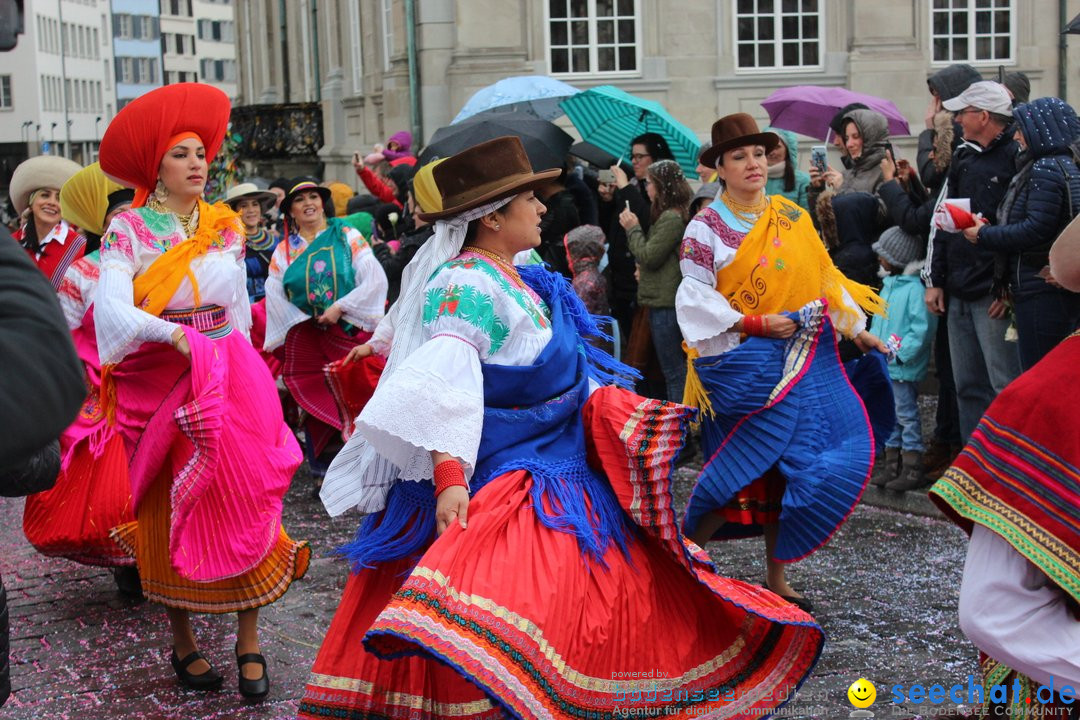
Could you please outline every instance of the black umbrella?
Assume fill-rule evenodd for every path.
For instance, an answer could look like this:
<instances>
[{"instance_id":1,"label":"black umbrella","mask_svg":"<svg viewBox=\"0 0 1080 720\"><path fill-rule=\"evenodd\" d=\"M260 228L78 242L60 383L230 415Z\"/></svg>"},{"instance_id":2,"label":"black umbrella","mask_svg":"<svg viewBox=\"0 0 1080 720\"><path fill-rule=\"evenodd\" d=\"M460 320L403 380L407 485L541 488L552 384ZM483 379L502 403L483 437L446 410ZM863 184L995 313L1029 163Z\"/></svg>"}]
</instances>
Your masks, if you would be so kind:
<instances>
[{"instance_id":1,"label":"black umbrella","mask_svg":"<svg viewBox=\"0 0 1080 720\"><path fill-rule=\"evenodd\" d=\"M1062 32L1068 34L1080 34L1080 14L1071 20L1065 27Z\"/></svg>"},{"instance_id":2,"label":"black umbrella","mask_svg":"<svg viewBox=\"0 0 1080 720\"><path fill-rule=\"evenodd\" d=\"M436 130L428 144L417 158L419 166L440 158L450 156L488 140L505 136L516 136L520 138L535 172L563 166L574 138L552 123L520 112L477 115L463 122Z\"/></svg>"},{"instance_id":3,"label":"black umbrella","mask_svg":"<svg viewBox=\"0 0 1080 720\"><path fill-rule=\"evenodd\" d=\"M598 168L607 169L616 163L619 159L604 150L593 144L585 141L581 141L573 144L570 148L570 154L589 163ZM624 159L621 166L628 175L632 173L632 166Z\"/></svg>"}]
</instances>

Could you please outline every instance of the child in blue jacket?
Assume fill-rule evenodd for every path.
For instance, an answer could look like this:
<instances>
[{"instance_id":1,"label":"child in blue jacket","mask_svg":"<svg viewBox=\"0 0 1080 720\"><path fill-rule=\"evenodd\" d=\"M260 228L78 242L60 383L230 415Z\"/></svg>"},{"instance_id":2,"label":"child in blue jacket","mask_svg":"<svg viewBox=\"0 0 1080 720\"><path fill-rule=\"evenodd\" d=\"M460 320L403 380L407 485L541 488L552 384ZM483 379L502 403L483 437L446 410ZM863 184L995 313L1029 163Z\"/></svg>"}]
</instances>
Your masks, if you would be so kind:
<instances>
[{"instance_id":1,"label":"child in blue jacket","mask_svg":"<svg viewBox=\"0 0 1080 720\"><path fill-rule=\"evenodd\" d=\"M938 317L929 312L924 302L924 287L920 278L925 252L924 241L894 226L884 231L872 247L878 256L884 283L881 295L888 303L887 316L873 318L871 331L895 349L888 365L893 388L897 425L885 445L884 457L880 458L872 479L873 484L898 492L916 489L924 485L922 426L918 404L918 389L927 372Z\"/></svg>"}]
</instances>

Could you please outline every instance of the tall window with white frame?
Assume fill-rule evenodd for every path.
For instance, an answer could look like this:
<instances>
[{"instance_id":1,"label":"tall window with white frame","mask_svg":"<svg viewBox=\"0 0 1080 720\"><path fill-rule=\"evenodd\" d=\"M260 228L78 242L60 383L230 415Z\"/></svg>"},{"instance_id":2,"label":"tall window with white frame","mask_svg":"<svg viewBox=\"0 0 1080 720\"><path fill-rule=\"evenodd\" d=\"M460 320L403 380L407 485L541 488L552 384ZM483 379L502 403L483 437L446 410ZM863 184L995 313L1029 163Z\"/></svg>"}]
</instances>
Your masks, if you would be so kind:
<instances>
[{"instance_id":1,"label":"tall window with white frame","mask_svg":"<svg viewBox=\"0 0 1080 720\"><path fill-rule=\"evenodd\" d=\"M1011 63L1013 59L1014 38L1013 33L1013 21L1015 14L1015 0L933 0L931 11L931 28L933 63Z\"/></svg>"},{"instance_id":2,"label":"tall window with white frame","mask_svg":"<svg viewBox=\"0 0 1080 720\"><path fill-rule=\"evenodd\" d=\"M383 33L383 51L384 69L389 70L390 66L391 58L395 51L394 36L393 9L394 4L393 0L381 0L381 22Z\"/></svg>"},{"instance_id":3,"label":"tall window with white frame","mask_svg":"<svg viewBox=\"0 0 1080 720\"><path fill-rule=\"evenodd\" d=\"M0 110L9 110L13 108L12 85L12 75L0 75Z\"/></svg>"},{"instance_id":4,"label":"tall window with white frame","mask_svg":"<svg viewBox=\"0 0 1080 720\"><path fill-rule=\"evenodd\" d=\"M735 0L735 24L736 68L741 71L754 70L816 70L822 68L823 48L822 0Z\"/></svg>"},{"instance_id":5,"label":"tall window with white frame","mask_svg":"<svg viewBox=\"0 0 1080 720\"><path fill-rule=\"evenodd\" d=\"M548 0L547 35L549 68L551 73L557 75L614 74L638 74L640 65L639 41L640 35L639 0Z\"/></svg>"}]
</instances>

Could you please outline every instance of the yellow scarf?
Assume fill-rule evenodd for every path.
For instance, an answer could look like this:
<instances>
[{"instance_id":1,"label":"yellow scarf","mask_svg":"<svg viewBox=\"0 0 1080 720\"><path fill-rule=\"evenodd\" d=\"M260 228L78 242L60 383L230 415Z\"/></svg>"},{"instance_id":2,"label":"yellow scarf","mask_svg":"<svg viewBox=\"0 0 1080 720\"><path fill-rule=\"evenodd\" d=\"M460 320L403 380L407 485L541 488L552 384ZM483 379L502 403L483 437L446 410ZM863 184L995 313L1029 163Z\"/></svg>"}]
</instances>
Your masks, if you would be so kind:
<instances>
[{"instance_id":1,"label":"yellow scarf","mask_svg":"<svg viewBox=\"0 0 1080 720\"><path fill-rule=\"evenodd\" d=\"M233 210L223 203L210 205L200 198L198 202L199 221L197 229L191 237L175 245L154 261L146 271L133 281L133 299L136 306L148 313L159 316L178 289L184 278L189 278L194 294L194 308L201 305L198 284L191 269L191 263L198 257L206 253L215 242L219 242L224 232L231 229L242 239L243 228L240 218ZM114 364L102 366L101 393L103 407L109 426L115 423L116 391L113 375Z\"/></svg>"},{"instance_id":2,"label":"yellow scarf","mask_svg":"<svg viewBox=\"0 0 1080 720\"><path fill-rule=\"evenodd\" d=\"M850 280L837 269L816 232L808 213L782 196L772 195L769 206L744 238L731 263L716 273L716 288L736 311L745 315L762 315L795 311L814 300L824 297L835 326L847 334L861 317L859 310L876 315L884 315L885 303L871 287ZM698 354L690 350L688 354L688 374L684 402L712 414L712 408L691 361ZM844 296L845 289L857 307L852 307Z\"/></svg>"}]
</instances>

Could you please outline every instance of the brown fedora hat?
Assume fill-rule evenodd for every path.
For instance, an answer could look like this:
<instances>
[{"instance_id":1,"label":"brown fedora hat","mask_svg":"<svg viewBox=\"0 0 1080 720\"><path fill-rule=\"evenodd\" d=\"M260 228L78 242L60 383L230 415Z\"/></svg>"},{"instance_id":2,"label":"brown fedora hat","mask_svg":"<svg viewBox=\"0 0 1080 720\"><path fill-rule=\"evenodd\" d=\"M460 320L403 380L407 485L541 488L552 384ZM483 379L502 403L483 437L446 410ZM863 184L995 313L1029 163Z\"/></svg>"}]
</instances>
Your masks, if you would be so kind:
<instances>
[{"instance_id":1,"label":"brown fedora hat","mask_svg":"<svg viewBox=\"0 0 1080 720\"><path fill-rule=\"evenodd\" d=\"M514 136L505 136L486 141L447 158L432 169L432 177L442 200L442 209L434 212L418 212L418 217L427 222L448 218L492 201L532 189L561 174L560 168L534 172L519 138Z\"/></svg>"},{"instance_id":2,"label":"brown fedora hat","mask_svg":"<svg viewBox=\"0 0 1080 720\"><path fill-rule=\"evenodd\" d=\"M763 145L767 153L777 146L780 140L777 134L770 132L761 132L752 116L746 113L735 113L721 118L713 124L711 132L711 145L699 156L699 162L707 167L715 168L723 153L733 148L748 145Z\"/></svg>"}]
</instances>

